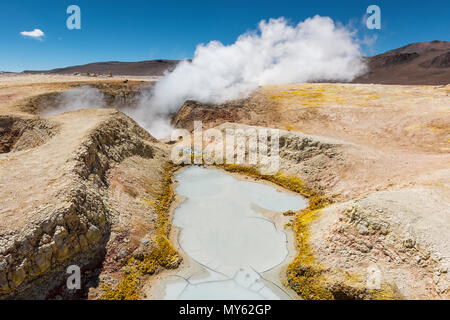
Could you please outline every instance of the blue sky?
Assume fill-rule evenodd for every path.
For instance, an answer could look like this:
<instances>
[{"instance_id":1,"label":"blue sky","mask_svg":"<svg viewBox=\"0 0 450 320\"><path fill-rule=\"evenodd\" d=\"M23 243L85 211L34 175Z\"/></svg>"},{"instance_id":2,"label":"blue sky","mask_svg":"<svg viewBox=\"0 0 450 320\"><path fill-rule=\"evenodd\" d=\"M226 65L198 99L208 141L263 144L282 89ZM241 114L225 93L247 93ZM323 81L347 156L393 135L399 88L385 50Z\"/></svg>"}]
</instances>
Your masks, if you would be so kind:
<instances>
[{"instance_id":1,"label":"blue sky","mask_svg":"<svg viewBox=\"0 0 450 320\"><path fill-rule=\"evenodd\" d=\"M218 40L225 44L233 43L239 35L247 31L256 29L257 23L263 19L285 17L295 23L317 14L328 17L359 30L358 36L362 38L377 36L377 40L372 46L363 48L366 54L373 55L414 42L437 40L450 40L450 0L432 0L424 1L414 0L360 1L352 0L294 0L223 0L155 1L75 0L71 1L57 0L51 1L20 0L16 1L1 1L0 6L0 71L22 71L28 69L49 69L100 61L136 61L152 59L180 59L191 58L197 44L214 40ZM382 17L382 30L368 30L362 22L367 7L372 4L380 5ZM73 3L81 8L81 30L68 30L66 26L66 8ZM19 32L37 29L44 31L45 36L41 41L22 36Z\"/></svg>"}]
</instances>

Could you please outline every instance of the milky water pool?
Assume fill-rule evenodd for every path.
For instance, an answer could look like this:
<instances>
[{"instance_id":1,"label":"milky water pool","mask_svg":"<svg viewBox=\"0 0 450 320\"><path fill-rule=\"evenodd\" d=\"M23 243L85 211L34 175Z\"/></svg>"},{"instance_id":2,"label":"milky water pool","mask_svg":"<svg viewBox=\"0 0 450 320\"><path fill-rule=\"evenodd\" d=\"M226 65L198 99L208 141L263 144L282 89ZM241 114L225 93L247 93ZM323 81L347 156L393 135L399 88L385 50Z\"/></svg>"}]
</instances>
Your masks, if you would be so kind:
<instances>
[{"instance_id":1,"label":"milky water pool","mask_svg":"<svg viewBox=\"0 0 450 320\"><path fill-rule=\"evenodd\" d=\"M174 212L173 223L179 230L178 244L188 257L198 265L194 274L180 276L175 273L162 283L163 299L289 299L289 297L279 285L265 279L264 273L284 262L288 256L287 235L269 218L263 212L282 212L301 209L307 206L305 199L295 194L281 192L269 185L241 180L221 170L198 167L189 167L176 176L178 185L175 191L186 199Z\"/></svg>"}]
</instances>

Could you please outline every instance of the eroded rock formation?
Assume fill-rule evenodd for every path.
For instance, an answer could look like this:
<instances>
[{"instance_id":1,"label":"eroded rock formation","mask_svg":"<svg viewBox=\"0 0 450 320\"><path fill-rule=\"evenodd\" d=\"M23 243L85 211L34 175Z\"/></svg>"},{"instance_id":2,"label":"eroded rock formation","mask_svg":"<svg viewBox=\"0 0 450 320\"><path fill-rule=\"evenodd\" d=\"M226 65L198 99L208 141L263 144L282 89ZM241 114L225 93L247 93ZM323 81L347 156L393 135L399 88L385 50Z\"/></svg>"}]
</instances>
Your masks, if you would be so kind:
<instances>
[{"instance_id":1,"label":"eroded rock formation","mask_svg":"<svg viewBox=\"0 0 450 320\"><path fill-rule=\"evenodd\" d=\"M49 291L64 281L67 266L74 264L83 267L96 262L100 263L103 259L112 228L119 229L125 218L117 222L117 206L108 201L108 194L111 183L108 179L108 172L113 168L119 166L127 159L133 157L138 161L152 159L155 166L162 168L166 162L164 148L134 121L117 111L109 109L91 109L58 115L46 120L29 120L41 126L30 126L36 130L45 130L47 141L20 143L27 131L25 129L17 141L9 147L9 153L5 153L0 156L2 215L0 226L0 295L4 298L44 298ZM152 211L148 209L147 218L151 220ZM133 234L133 227L127 230ZM35 134L36 140L40 136Z\"/></svg>"}]
</instances>

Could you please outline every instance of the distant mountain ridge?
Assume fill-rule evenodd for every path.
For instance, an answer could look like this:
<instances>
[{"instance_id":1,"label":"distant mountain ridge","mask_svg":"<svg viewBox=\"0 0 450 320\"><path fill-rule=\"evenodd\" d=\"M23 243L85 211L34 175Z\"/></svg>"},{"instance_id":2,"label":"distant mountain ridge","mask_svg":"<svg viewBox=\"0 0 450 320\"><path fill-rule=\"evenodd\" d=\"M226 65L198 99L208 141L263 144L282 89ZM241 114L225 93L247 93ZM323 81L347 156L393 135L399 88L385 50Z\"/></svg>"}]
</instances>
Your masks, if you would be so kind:
<instances>
[{"instance_id":1,"label":"distant mountain ridge","mask_svg":"<svg viewBox=\"0 0 450 320\"><path fill-rule=\"evenodd\" d=\"M397 84L410 85L443 85L450 84L450 41L435 41L428 42L418 42L371 57L366 58L369 70L368 73L354 80L353 83Z\"/></svg>"},{"instance_id":2,"label":"distant mountain ridge","mask_svg":"<svg viewBox=\"0 0 450 320\"><path fill-rule=\"evenodd\" d=\"M136 62L122 62L118 61L100 62L93 63L49 70L44 70L40 71L36 70L26 70L22 73L41 74L73 74L75 73L84 74L88 73L93 74L103 74L108 75L110 72L114 75L141 76L159 76L163 75L165 71L173 70L180 61L181 60L164 60L160 59L158 60L151 60Z\"/></svg>"},{"instance_id":3,"label":"distant mountain ridge","mask_svg":"<svg viewBox=\"0 0 450 320\"><path fill-rule=\"evenodd\" d=\"M445 85L450 83L450 41L434 41L428 42L417 42L375 56L363 58L367 61L368 71L366 74L355 79L352 83L366 83L398 85ZM131 62L121 62L117 61L92 63L84 65L74 66L43 71L24 71L24 73L63 74L72 74L76 73L83 74L110 74L110 70L113 75L142 76L162 76L164 72L173 70L180 61L178 60L147 60L149 61Z\"/></svg>"}]
</instances>

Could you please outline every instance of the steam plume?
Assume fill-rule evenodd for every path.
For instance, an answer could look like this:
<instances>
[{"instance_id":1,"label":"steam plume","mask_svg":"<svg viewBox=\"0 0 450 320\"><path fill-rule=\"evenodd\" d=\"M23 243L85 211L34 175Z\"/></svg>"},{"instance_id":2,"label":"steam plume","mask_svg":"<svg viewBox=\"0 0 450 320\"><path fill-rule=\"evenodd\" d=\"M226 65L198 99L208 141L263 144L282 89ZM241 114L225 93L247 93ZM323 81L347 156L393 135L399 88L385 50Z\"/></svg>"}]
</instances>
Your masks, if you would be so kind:
<instances>
[{"instance_id":1,"label":"steam plume","mask_svg":"<svg viewBox=\"0 0 450 320\"><path fill-rule=\"evenodd\" d=\"M42 116L50 116L61 113L65 112L72 111L84 108L100 108L105 107L104 96L98 89L86 85L80 87L69 90L61 94L59 104L54 108L50 108L42 112Z\"/></svg>"},{"instance_id":2,"label":"steam plume","mask_svg":"<svg viewBox=\"0 0 450 320\"><path fill-rule=\"evenodd\" d=\"M212 41L205 45L201 44L197 48L192 62L186 61L180 63L173 72L169 73L156 84L151 94L145 95L141 101L138 109L134 111L134 117L156 137L167 136L171 130L168 117L170 113L176 112L185 101L191 99L206 103L221 103L225 101L245 97L260 85L318 81L350 81L365 71L365 66L361 59L361 54L358 42L351 31L335 24L331 18L316 16L292 26L283 18L259 22L258 31L242 34L234 44L226 46L217 41Z\"/></svg>"}]
</instances>

